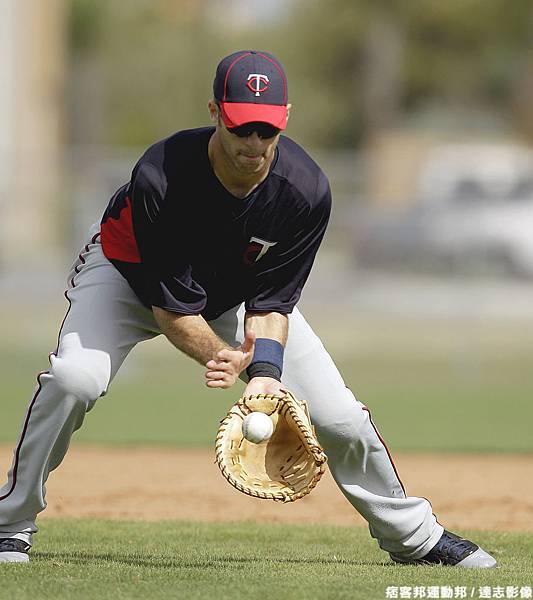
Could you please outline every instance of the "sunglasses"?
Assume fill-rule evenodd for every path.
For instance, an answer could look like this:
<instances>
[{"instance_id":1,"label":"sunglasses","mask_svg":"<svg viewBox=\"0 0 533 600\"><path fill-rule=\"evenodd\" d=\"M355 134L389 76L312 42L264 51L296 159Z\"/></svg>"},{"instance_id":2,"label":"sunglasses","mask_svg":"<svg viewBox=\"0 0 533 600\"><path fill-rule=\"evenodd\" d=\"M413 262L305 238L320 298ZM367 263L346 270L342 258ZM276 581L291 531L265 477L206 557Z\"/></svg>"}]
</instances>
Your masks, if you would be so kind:
<instances>
[{"instance_id":1,"label":"sunglasses","mask_svg":"<svg viewBox=\"0 0 533 600\"><path fill-rule=\"evenodd\" d=\"M269 139L279 134L281 130L269 124L262 122L254 122L250 123L247 123L237 127L227 128L229 132L241 138L250 137L255 131L260 139Z\"/></svg>"}]
</instances>

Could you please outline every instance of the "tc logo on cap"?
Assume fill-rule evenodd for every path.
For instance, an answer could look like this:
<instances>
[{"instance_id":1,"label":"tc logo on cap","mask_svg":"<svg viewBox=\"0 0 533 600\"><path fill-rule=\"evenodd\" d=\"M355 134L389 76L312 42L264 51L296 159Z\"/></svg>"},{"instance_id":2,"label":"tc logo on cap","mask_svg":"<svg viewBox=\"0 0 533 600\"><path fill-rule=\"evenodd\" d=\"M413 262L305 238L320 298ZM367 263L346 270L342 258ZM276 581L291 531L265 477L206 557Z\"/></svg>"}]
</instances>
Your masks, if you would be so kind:
<instances>
[{"instance_id":1,"label":"tc logo on cap","mask_svg":"<svg viewBox=\"0 0 533 600\"><path fill-rule=\"evenodd\" d=\"M256 95L254 96L260 96L260 94L268 89L269 83L269 79L267 75L261 74L252 73L248 75L246 86Z\"/></svg>"}]
</instances>

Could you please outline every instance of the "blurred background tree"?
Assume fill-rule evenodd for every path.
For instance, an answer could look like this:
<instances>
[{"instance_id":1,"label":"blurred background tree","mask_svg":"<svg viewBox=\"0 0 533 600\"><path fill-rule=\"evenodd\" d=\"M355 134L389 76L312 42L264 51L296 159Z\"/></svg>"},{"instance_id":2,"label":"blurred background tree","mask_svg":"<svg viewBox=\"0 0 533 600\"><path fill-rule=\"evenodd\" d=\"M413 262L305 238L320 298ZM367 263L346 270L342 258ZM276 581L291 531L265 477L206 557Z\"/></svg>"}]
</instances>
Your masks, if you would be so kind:
<instances>
[{"instance_id":1,"label":"blurred background tree","mask_svg":"<svg viewBox=\"0 0 533 600\"><path fill-rule=\"evenodd\" d=\"M476 129L506 131L533 138L533 56L530 49L533 31L533 5L527 0L447 0L397 0L393 3L376 0L290 0L263 4L258 2L199 0L133 0L123 3L100 0L71 0L70 23L71 68L70 72L71 142L142 146L177 129L207 124L206 103L210 96L214 69L221 56L241 48L264 48L276 53L284 63L289 76L291 101L295 106L290 133L303 143L318 147L358 147L377 130L395 127Z\"/></svg>"}]
</instances>

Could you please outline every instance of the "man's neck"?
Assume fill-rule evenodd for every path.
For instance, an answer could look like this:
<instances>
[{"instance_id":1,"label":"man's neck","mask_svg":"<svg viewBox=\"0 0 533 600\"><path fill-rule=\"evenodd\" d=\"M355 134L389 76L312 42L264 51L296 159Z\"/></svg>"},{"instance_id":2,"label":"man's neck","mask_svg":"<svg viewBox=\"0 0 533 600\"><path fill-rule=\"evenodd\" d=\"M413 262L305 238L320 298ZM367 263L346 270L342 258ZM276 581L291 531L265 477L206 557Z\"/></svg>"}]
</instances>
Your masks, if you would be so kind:
<instances>
[{"instance_id":1,"label":"man's neck","mask_svg":"<svg viewBox=\"0 0 533 600\"><path fill-rule=\"evenodd\" d=\"M238 172L228 159L222 148L215 131L209 141L208 150L208 154L211 165L216 176L224 187L233 195L242 199L248 196L268 175L272 163L272 159L265 164L264 168L255 173L249 174L243 174Z\"/></svg>"}]
</instances>

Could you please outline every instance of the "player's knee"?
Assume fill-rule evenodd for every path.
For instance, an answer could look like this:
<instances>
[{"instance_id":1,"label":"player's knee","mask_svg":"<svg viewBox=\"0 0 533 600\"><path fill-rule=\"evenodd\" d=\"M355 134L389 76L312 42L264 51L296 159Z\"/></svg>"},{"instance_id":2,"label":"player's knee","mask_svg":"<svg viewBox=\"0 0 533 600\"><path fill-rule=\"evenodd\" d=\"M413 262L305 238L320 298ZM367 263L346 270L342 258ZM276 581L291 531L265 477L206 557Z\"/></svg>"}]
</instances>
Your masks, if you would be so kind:
<instances>
[{"instance_id":1,"label":"player's knee","mask_svg":"<svg viewBox=\"0 0 533 600\"><path fill-rule=\"evenodd\" d=\"M67 355L66 357L51 357L52 366L51 371L57 385L66 394L72 395L86 403L88 410L96 400L96 399L104 393L109 382L109 373L110 369L103 358L81 354L80 356L72 357Z\"/></svg>"},{"instance_id":2,"label":"player's knee","mask_svg":"<svg viewBox=\"0 0 533 600\"><path fill-rule=\"evenodd\" d=\"M352 445L358 442L365 436L367 417L355 404L351 409L342 411L333 411L328 421L319 424L315 422L315 426L318 438L324 447L341 446Z\"/></svg>"},{"instance_id":3,"label":"player's knee","mask_svg":"<svg viewBox=\"0 0 533 600\"><path fill-rule=\"evenodd\" d=\"M66 394L72 395L86 404L86 411L91 408L98 397L102 395L106 390L110 380L111 370L110 356L102 351L82 347L79 343L71 344L72 340L62 339L57 356L51 355L51 372L58 387Z\"/></svg>"}]
</instances>

